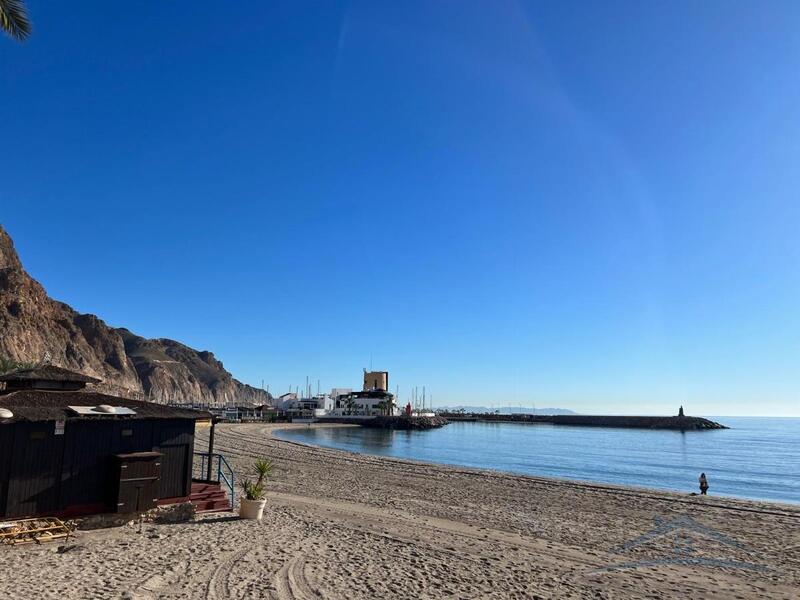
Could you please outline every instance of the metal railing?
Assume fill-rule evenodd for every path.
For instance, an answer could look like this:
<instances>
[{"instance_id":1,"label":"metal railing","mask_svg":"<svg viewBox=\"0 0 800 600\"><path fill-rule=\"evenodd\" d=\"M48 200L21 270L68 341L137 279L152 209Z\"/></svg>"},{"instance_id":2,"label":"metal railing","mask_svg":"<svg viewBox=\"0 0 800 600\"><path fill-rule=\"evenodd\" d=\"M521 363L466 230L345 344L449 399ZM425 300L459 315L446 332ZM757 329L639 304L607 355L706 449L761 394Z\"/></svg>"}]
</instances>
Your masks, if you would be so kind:
<instances>
[{"instance_id":1,"label":"metal railing","mask_svg":"<svg viewBox=\"0 0 800 600\"><path fill-rule=\"evenodd\" d=\"M218 483L226 487L230 497L231 506L234 506L235 496L235 475L233 470L223 455L218 453L195 452L194 457L200 457L199 465L196 459L193 463L193 479Z\"/></svg>"}]
</instances>

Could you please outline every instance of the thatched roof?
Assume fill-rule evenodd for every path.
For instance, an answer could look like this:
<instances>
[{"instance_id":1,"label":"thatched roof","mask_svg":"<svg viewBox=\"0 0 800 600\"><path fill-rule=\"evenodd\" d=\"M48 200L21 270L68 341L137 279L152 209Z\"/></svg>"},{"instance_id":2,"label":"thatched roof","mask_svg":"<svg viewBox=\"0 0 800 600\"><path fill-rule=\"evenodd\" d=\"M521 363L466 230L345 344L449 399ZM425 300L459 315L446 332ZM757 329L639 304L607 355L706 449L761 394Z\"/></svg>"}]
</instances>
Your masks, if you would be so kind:
<instances>
[{"instance_id":1,"label":"thatched roof","mask_svg":"<svg viewBox=\"0 0 800 600\"><path fill-rule=\"evenodd\" d=\"M102 380L53 365L48 364L44 364L34 367L15 370L0 376L0 381L8 382L11 381L25 381L38 380L67 382L86 383L98 383Z\"/></svg>"},{"instance_id":2,"label":"thatched roof","mask_svg":"<svg viewBox=\"0 0 800 600\"><path fill-rule=\"evenodd\" d=\"M94 420L172 419L185 419L198 420L211 419L211 414L207 412L174 407L148 402L126 399L94 392L74 391L22 390L0 395L0 407L10 410L13 414L13 418L0 420L0 424L19 421ZM128 408L135 411L135 415L78 415L67 407L71 406L82 406L95 407L102 405Z\"/></svg>"}]
</instances>

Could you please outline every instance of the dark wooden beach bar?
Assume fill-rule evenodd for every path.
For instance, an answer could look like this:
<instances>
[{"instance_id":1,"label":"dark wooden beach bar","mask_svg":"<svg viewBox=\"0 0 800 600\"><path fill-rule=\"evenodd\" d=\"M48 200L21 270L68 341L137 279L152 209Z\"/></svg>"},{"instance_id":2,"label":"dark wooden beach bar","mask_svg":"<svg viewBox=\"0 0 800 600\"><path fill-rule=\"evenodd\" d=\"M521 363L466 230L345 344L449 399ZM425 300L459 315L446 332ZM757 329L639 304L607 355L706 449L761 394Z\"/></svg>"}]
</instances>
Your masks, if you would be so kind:
<instances>
[{"instance_id":1,"label":"dark wooden beach bar","mask_svg":"<svg viewBox=\"0 0 800 600\"><path fill-rule=\"evenodd\" d=\"M196 421L210 422L211 415L203 412L126 399L83 389L87 383L98 383L96 379L50 365L13 372L0 377L5 386L0 392L0 518L49 515L74 516L110 512L137 512L161 504L185 501L191 493L194 434Z\"/></svg>"}]
</instances>

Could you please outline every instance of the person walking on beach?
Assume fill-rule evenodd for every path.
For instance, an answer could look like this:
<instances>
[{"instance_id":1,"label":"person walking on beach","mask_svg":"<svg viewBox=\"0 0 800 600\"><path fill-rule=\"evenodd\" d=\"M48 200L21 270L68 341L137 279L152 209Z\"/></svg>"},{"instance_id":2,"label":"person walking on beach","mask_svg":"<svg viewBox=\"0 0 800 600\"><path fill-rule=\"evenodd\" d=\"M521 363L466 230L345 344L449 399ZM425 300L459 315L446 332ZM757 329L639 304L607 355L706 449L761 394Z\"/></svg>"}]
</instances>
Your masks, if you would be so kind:
<instances>
[{"instance_id":1,"label":"person walking on beach","mask_svg":"<svg viewBox=\"0 0 800 600\"><path fill-rule=\"evenodd\" d=\"M701 492L701 495L707 495L707 491L709 486L708 483L707 478L705 473L704 472L700 474L699 480L699 484Z\"/></svg>"}]
</instances>

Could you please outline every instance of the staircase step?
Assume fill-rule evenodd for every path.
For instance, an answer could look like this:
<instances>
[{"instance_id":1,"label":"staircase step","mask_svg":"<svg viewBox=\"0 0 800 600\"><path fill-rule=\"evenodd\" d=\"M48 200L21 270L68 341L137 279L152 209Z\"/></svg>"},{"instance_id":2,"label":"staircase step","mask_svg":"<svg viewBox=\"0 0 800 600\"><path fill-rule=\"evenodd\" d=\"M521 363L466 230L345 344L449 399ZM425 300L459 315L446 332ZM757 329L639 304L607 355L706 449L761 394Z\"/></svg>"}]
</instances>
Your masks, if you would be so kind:
<instances>
[{"instance_id":1,"label":"staircase step","mask_svg":"<svg viewBox=\"0 0 800 600\"><path fill-rule=\"evenodd\" d=\"M225 500L229 497L223 493L213 494L197 496L190 496L189 499L190 502L204 501L215 500Z\"/></svg>"},{"instance_id":2,"label":"staircase step","mask_svg":"<svg viewBox=\"0 0 800 600\"><path fill-rule=\"evenodd\" d=\"M193 482L191 488L191 493L203 493L208 491L212 491L221 489L221 485L217 483L201 483Z\"/></svg>"},{"instance_id":3,"label":"staircase step","mask_svg":"<svg viewBox=\"0 0 800 600\"><path fill-rule=\"evenodd\" d=\"M207 501L194 503L196 508L196 512L204 512L227 511L231 510L231 505L227 500L225 501Z\"/></svg>"},{"instance_id":4,"label":"staircase step","mask_svg":"<svg viewBox=\"0 0 800 600\"><path fill-rule=\"evenodd\" d=\"M193 481L191 487L189 501L195 505L197 512L219 512L232 510L231 504L228 495L219 483L200 481Z\"/></svg>"},{"instance_id":5,"label":"staircase step","mask_svg":"<svg viewBox=\"0 0 800 600\"><path fill-rule=\"evenodd\" d=\"M224 502L215 501L211 502L198 502L194 503L198 510L207 510L211 508L230 507L231 503L229 502Z\"/></svg>"},{"instance_id":6,"label":"staircase step","mask_svg":"<svg viewBox=\"0 0 800 600\"><path fill-rule=\"evenodd\" d=\"M205 494L218 492L225 491L221 487L217 486L212 487L208 487L203 489L192 489L191 492L192 495L199 494Z\"/></svg>"},{"instance_id":7,"label":"staircase step","mask_svg":"<svg viewBox=\"0 0 800 600\"><path fill-rule=\"evenodd\" d=\"M225 494L226 492L220 489L213 490L209 490L201 492L192 492L189 497L198 497Z\"/></svg>"}]
</instances>

